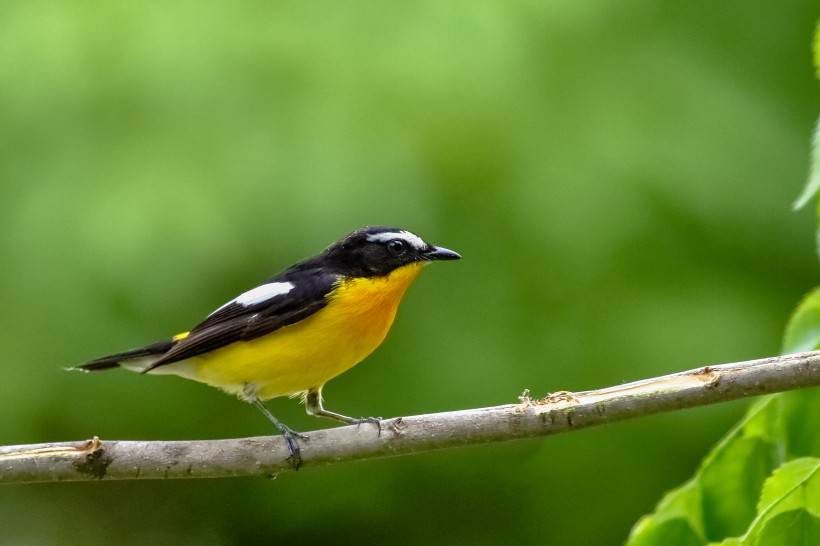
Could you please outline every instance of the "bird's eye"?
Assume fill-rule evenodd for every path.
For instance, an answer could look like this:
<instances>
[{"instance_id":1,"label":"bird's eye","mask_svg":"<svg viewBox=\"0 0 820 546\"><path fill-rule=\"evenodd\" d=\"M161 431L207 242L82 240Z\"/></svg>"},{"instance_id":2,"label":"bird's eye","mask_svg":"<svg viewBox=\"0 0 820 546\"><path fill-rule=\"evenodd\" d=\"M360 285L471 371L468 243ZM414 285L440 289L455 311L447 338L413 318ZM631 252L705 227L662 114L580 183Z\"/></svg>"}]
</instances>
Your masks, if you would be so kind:
<instances>
[{"instance_id":1,"label":"bird's eye","mask_svg":"<svg viewBox=\"0 0 820 546\"><path fill-rule=\"evenodd\" d=\"M392 255L397 257L403 255L407 250L407 243L404 241L399 239L395 239L388 242L387 247L389 251Z\"/></svg>"}]
</instances>

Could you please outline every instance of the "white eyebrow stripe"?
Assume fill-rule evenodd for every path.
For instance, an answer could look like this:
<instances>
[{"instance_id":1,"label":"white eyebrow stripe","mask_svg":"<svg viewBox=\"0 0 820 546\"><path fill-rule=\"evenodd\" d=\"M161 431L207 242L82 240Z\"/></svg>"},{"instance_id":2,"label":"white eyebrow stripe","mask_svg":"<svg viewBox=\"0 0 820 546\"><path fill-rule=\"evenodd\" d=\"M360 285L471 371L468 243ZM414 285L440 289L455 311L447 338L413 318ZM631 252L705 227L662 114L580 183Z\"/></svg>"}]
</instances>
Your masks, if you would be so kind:
<instances>
[{"instance_id":1,"label":"white eyebrow stripe","mask_svg":"<svg viewBox=\"0 0 820 546\"><path fill-rule=\"evenodd\" d=\"M372 234L367 237L367 240L373 242L386 242L395 239L402 239L417 249L426 249L427 245L419 236L407 231L402 231L398 232L385 232Z\"/></svg>"},{"instance_id":2,"label":"white eyebrow stripe","mask_svg":"<svg viewBox=\"0 0 820 546\"><path fill-rule=\"evenodd\" d=\"M247 307L288 293L296 286L290 282L275 282L261 285L243 293L236 298L223 305L211 313L210 316L234 303L242 305Z\"/></svg>"}]
</instances>

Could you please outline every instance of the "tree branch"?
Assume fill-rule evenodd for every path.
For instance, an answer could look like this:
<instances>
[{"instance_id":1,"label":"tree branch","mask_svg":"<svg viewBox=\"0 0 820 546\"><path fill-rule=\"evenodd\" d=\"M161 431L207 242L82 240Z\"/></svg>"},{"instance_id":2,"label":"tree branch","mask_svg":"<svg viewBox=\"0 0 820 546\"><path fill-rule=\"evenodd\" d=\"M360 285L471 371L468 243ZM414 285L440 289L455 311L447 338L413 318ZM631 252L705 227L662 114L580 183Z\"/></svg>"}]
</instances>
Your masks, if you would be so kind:
<instances>
[{"instance_id":1,"label":"tree branch","mask_svg":"<svg viewBox=\"0 0 820 546\"><path fill-rule=\"evenodd\" d=\"M436 450L445 448L549 435L626 419L757 395L820 385L820 351L712 366L602 389L573 393L561 392L533 401L525 393L516 404L382 420L381 435L374 425L347 426L306 433L308 439L300 441L303 467L308 467ZM198 478L261 475L270 476L293 469L287 460L288 450L282 437L273 436L236 439L181 441L101 441L96 438L86 441L0 447L0 483L176 478Z\"/></svg>"}]
</instances>

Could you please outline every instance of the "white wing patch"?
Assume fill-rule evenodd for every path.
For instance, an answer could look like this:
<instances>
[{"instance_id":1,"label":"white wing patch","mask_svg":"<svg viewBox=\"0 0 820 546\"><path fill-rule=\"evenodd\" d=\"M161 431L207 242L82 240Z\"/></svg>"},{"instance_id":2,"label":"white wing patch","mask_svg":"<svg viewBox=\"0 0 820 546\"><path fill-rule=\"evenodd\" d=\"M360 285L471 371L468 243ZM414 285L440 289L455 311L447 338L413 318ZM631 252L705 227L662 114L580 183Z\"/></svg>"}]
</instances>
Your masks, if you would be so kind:
<instances>
[{"instance_id":1,"label":"white wing patch","mask_svg":"<svg viewBox=\"0 0 820 546\"><path fill-rule=\"evenodd\" d=\"M228 306L235 303L245 306L253 305L290 292L295 287L293 283L289 282L275 282L273 283L263 284L244 293L213 311L209 316L214 314Z\"/></svg>"},{"instance_id":2,"label":"white wing patch","mask_svg":"<svg viewBox=\"0 0 820 546\"><path fill-rule=\"evenodd\" d=\"M386 242L395 239L400 239L405 241L415 248L421 250L427 248L427 244L418 236L408 231L402 231L398 232L385 232L372 234L367 237L367 240L373 242Z\"/></svg>"}]
</instances>

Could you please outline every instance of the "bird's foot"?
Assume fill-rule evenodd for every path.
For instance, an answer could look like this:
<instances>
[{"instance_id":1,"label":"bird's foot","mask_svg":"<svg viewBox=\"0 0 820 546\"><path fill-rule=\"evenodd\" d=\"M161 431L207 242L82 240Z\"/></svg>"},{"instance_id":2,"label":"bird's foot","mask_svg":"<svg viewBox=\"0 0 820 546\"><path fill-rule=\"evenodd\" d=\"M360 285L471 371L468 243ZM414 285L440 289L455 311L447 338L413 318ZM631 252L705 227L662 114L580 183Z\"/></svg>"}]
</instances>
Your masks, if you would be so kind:
<instances>
[{"instance_id":1,"label":"bird's foot","mask_svg":"<svg viewBox=\"0 0 820 546\"><path fill-rule=\"evenodd\" d=\"M363 423L368 423L376 425L378 432L378 436L381 436L382 427L381 423L383 419L382 417L362 417L357 419L351 419L350 424L354 424L358 427Z\"/></svg>"},{"instance_id":2,"label":"bird's foot","mask_svg":"<svg viewBox=\"0 0 820 546\"><path fill-rule=\"evenodd\" d=\"M281 428L282 435L286 442L289 452L288 461L295 470L298 470L302 463L301 450L297 440L309 440L307 435L294 431L288 427L283 425Z\"/></svg>"}]
</instances>

